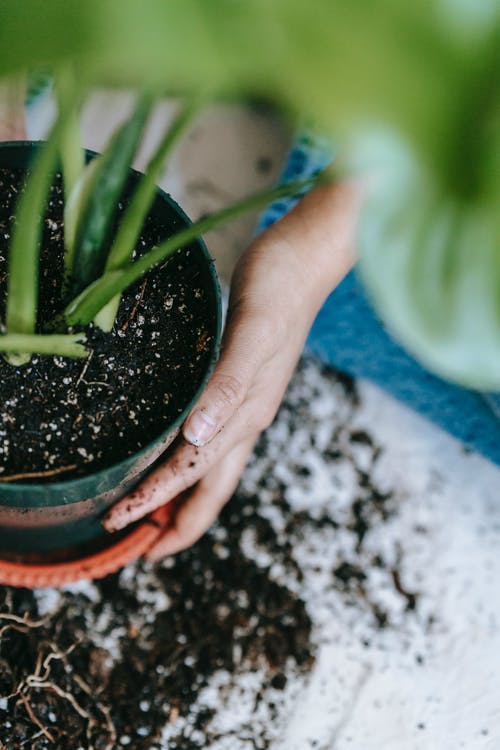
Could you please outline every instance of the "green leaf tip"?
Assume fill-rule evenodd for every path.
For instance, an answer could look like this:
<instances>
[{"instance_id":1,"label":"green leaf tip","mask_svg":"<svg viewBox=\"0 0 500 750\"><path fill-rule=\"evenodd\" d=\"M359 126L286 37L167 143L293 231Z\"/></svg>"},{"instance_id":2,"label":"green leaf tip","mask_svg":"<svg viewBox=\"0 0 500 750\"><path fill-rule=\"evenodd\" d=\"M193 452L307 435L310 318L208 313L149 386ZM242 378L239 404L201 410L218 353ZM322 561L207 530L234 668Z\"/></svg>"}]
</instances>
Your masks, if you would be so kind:
<instances>
[{"instance_id":1,"label":"green leaf tip","mask_svg":"<svg viewBox=\"0 0 500 750\"><path fill-rule=\"evenodd\" d=\"M19 366L27 363L33 354L46 355L54 355L72 358L85 358L89 353L85 345L86 339L84 333L70 334L6 334L0 336L0 352L5 353L10 364Z\"/></svg>"}]
</instances>

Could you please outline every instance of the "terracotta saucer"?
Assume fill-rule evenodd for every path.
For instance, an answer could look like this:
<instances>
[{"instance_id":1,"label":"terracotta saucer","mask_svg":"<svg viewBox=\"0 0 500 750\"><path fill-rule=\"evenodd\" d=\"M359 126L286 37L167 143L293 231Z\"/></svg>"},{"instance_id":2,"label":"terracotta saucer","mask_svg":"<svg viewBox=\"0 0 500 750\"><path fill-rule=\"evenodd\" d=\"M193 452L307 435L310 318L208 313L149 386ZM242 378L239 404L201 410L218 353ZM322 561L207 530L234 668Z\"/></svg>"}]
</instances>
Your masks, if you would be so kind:
<instances>
[{"instance_id":1,"label":"terracotta saucer","mask_svg":"<svg viewBox=\"0 0 500 750\"><path fill-rule=\"evenodd\" d=\"M49 557L39 555L23 559L18 556L10 559L0 551L0 584L27 588L46 587L55 587L85 579L98 579L116 571L145 553L158 539L168 524L170 514L167 506L163 506L131 530L109 536L109 542L102 544L98 550L75 548L63 551Z\"/></svg>"}]
</instances>

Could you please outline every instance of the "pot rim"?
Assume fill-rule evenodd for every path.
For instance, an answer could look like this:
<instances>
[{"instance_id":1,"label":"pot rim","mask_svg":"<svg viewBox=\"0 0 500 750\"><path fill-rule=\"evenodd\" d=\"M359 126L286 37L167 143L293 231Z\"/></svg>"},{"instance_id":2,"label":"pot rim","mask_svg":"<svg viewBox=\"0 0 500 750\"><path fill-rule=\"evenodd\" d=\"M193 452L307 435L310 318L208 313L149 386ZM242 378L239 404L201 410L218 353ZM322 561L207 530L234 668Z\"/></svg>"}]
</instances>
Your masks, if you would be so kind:
<instances>
[{"instance_id":1,"label":"pot rim","mask_svg":"<svg viewBox=\"0 0 500 750\"><path fill-rule=\"evenodd\" d=\"M171 516L171 510L168 504L157 509L148 519L144 520L118 541L111 541L109 545L98 552L88 554L76 559L54 563L29 563L0 559L0 584L26 588L58 587L82 580L96 580L116 572L129 563L145 554L160 538L169 524Z\"/></svg>"},{"instance_id":2,"label":"pot rim","mask_svg":"<svg viewBox=\"0 0 500 750\"><path fill-rule=\"evenodd\" d=\"M202 236L193 242L197 243L207 264L215 295L215 331L212 354L205 373L196 392L180 414L155 438L149 442L142 448L121 460L95 472L91 472L80 477L47 483L0 482L0 493L7 496L0 498L0 504L8 505L8 494L14 495L22 491L28 492L36 488L43 488L47 493L52 488L59 493L63 492L65 488L76 488L88 482L90 478L97 480L104 479L111 468L118 468L139 459L164 440L182 425L191 410L201 395L214 369L219 356L222 333L222 317L221 288L213 259ZM192 224L191 220L171 195L157 185L155 196L170 205L185 222ZM19 149L24 148L37 149L46 142L44 140L36 141L24 140L0 142L0 149L14 148ZM88 159L94 158L100 153L89 149L84 149ZM143 173L130 167L129 173L139 178ZM75 498L67 500L63 504L68 505L79 501ZM24 507L31 507L29 503L23 502ZM58 500L57 505L62 504Z\"/></svg>"}]
</instances>

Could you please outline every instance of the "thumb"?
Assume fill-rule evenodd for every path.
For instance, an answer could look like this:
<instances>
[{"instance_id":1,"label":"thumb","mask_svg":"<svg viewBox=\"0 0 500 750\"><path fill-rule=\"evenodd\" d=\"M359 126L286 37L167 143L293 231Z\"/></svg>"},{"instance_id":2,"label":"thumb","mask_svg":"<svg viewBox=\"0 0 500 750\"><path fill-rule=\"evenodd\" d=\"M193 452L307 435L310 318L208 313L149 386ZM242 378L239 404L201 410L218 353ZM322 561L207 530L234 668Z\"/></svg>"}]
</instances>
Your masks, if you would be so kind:
<instances>
[{"instance_id":1,"label":"thumb","mask_svg":"<svg viewBox=\"0 0 500 750\"><path fill-rule=\"evenodd\" d=\"M182 431L185 439L195 446L204 446L219 432L243 403L258 371L268 356L264 340L265 336L261 319L257 320L251 315L244 315L235 320L229 320L224 337L222 355L205 390L184 424Z\"/></svg>"}]
</instances>

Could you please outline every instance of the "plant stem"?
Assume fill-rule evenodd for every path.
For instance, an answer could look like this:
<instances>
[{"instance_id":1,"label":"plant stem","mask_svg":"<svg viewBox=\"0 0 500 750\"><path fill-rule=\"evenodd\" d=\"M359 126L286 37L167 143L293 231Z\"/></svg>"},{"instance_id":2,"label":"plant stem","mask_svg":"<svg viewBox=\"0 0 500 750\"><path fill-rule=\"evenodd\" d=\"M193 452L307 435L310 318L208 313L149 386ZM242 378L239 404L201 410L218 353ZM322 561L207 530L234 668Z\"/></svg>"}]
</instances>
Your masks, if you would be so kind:
<instances>
[{"instance_id":1,"label":"plant stem","mask_svg":"<svg viewBox=\"0 0 500 750\"><path fill-rule=\"evenodd\" d=\"M61 133L59 148L61 158L64 183L65 201L67 202L71 193L82 173L85 166L85 160L84 151L81 145L81 137L79 119L79 107L80 97L78 93L78 84L76 74L72 66L67 65L63 68L59 69L54 81L59 110L59 116L63 118L65 123Z\"/></svg>"},{"instance_id":2,"label":"plant stem","mask_svg":"<svg viewBox=\"0 0 500 750\"><path fill-rule=\"evenodd\" d=\"M43 215L47 196L56 164L59 137L63 121L58 121L51 134L48 141L37 154L30 179L18 202L12 240L9 255L7 289L6 328L9 334L33 334L36 326L38 299L38 279L39 249ZM20 354L11 360L13 364L21 364L29 359L26 355Z\"/></svg>"},{"instance_id":3,"label":"plant stem","mask_svg":"<svg viewBox=\"0 0 500 750\"><path fill-rule=\"evenodd\" d=\"M258 193L204 218L180 231L123 269L109 271L89 286L67 306L64 315L69 326L87 325L110 299L121 292L155 266L203 234L236 218L245 213L261 209L276 200L304 192L318 182L318 178L311 178L307 180L297 181L266 191Z\"/></svg>"},{"instance_id":4,"label":"plant stem","mask_svg":"<svg viewBox=\"0 0 500 750\"><path fill-rule=\"evenodd\" d=\"M88 351L84 345L85 337L83 333L73 334L48 334L48 335L8 333L4 335L0 335L0 352L12 353L25 352L30 354L53 355L64 356L74 358L83 358L88 355ZM16 364L24 364L27 360L16 362Z\"/></svg>"}]
</instances>

